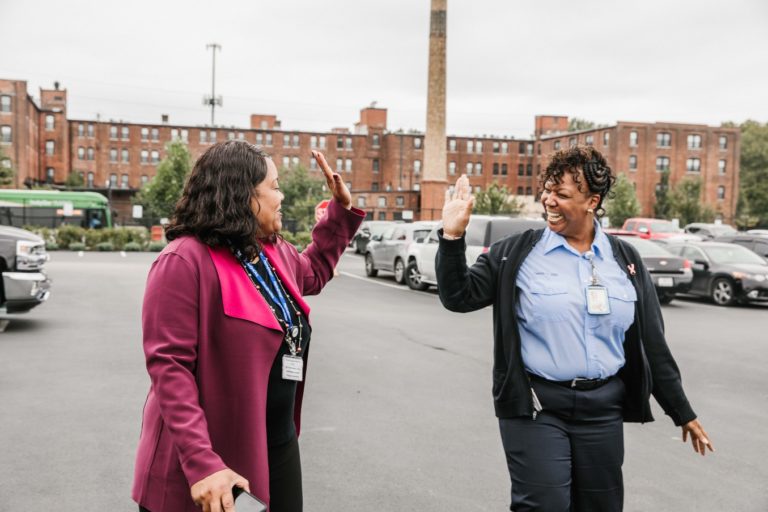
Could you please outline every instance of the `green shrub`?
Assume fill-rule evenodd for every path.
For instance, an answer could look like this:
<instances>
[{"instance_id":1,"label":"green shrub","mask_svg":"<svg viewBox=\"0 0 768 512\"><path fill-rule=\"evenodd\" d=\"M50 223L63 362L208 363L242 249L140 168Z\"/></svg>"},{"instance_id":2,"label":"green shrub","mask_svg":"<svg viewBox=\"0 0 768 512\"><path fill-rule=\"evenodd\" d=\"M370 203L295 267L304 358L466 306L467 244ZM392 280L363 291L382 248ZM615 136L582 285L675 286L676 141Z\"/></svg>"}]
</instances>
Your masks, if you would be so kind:
<instances>
[{"instance_id":1,"label":"green shrub","mask_svg":"<svg viewBox=\"0 0 768 512\"><path fill-rule=\"evenodd\" d=\"M300 253L310 244L312 240L311 236L311 232L307 231L302 231L295 234L296 235L292 235L290 240L285 236L286 240L293 244Z\"/></svg>"},{"instance_id":2,"label":"green shrub","mask_svg":"<svg viewBox=\"0 0 768 512\"><path fill-rule=\"evenodd\" d=\"M54 241L46 241L46 242L45 246L47 251L54 251L59 249L59 245Z\"/></svg>"},{"instance_id":3,"label":"green shrub","mask_svg":"<svg viewBox=\"0 0 768 512\"><path fill-rule=\"evenodd\" d=\"M127 242L123 248L126 252L138 252L142 250L142 245L138 243L134 242Z\"/></svg>"},{"instance_id":4,"label":"green shrub","mask_svg":"<svg viewBox=\"0 0 768 512\"><path fill-rule=\"evenodd\" d=\"M85 243L88 249L96 249L99 244L110 241L110 229L105 228L103 229L91 229L85 230Z\"/></svg>"},{"instance_id":5,"label":"green shrub","mask_svg":"<svg viewBox=\"0 0 768 512\"><path fill-rule=\"evenodd\" d=\"M100 242L102 243L98 243L95 247L98 251L102 252L115 251L114 246L112 242Z\"/></svg>"},{"instance_id":6,"label":"green shrub","mask_svg":"<svg viewBox=\"0 0 768 512\"><path fill-rule=\"evenodd\" d=\"M85 244L81 242L70 242L67 247L72 251L84 251L86 248Z\"/></svg>"},{"instance_id":7,"label":"green shrub","mask_svg":"<svg viewBox=\"0 0 768 512\"><path fill-rule=\"evenodd\" d=\"M148 244L147 250L151 252L158 252L162 251L165 247L166 245L164 242L154 241Z\"/></svg>"},{"instance_id":8,"label":"green shrub","mask_svg":"<svg viewBox=\"0 0 768 512\"><path fill-rule=\"evenodd\" d=\"M84 238L86 235L86 230L78 226L64 225L66 226L60 226L56 232L55 238L58 245L63 248L69 248L71 243L85 243ZM83 250L81 249L73 249L76 250Z\"/></svg>"}]
</instances>

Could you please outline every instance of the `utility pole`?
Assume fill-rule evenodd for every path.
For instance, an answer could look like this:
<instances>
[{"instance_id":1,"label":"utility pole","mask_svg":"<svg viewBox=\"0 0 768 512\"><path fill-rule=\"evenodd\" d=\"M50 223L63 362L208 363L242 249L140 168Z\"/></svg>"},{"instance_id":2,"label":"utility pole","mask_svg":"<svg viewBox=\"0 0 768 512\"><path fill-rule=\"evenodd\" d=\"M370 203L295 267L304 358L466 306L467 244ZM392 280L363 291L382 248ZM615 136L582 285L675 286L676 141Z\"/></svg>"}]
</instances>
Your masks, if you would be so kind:
<instances>
[{"instance_id":1,"label":"utility pole","mask_svg":"<svg viewBox=\"0 0 768 512\"><path fill-rule=\"evenodd\" d=\"M215 60L216 52L221 50L221 45L216 43L206 44L206 49L212 49L212 87L210 96L204 96L203 101L203 105L210 105L211 109L211 127L215 127L215 105L223 106L223 100L222 96L215 96Z\"/></svg>"}]
</instances>

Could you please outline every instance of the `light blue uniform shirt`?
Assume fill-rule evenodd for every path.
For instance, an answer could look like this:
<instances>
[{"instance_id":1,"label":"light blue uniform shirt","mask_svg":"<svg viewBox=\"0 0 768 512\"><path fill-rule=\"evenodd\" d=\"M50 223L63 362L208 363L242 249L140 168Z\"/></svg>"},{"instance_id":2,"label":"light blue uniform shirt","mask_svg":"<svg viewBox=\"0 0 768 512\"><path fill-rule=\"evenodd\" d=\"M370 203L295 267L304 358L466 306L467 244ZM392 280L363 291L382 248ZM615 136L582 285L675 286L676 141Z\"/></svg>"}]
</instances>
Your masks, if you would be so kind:
<instances>
[{"instance_id":1,"label":"light blue uniform shirt","mask_svg":"<svg viewBox=\"0 0 768 512\"><path fill-rule=\"evenodd\" d=\"M595 221L595 238L591 247L599 284L607 288L610 305L610 315L592 315L587 312L586 289L591 284L592 268L588 258L571 247L564 237L546 228L541 238L522 264L517 279L519 299L516 309L521 338L523 363L528 371L547 379L561 381L577 378L606 378L616 374L625 362L623 344L626 331L634 321L636 291L614 257L610 241Z\"/></svg>"}]
</instances>

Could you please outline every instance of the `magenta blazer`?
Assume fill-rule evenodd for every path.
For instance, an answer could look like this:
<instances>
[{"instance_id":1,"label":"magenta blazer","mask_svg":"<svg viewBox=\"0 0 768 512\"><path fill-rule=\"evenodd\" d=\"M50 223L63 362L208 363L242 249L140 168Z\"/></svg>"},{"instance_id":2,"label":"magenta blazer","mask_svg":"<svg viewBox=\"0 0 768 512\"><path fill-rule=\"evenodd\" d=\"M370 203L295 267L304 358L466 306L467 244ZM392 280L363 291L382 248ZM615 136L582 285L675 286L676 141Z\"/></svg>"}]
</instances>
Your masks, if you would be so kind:
<instances>
[{"instance_id":1,"label":"magenta blazer","mask_svg":"<svg viewBox=\"0 0 768 512\"><path fill-rule=\"evenodd\" d=\"M153 512L199 512L190 495L191 485L226 466L248 479L252 493L269 503L269 475L266 435L266 401L269 372L283 340L282 332L272 312L228 249L208 247L193 237L182 237L171 242L158 257L150 270L143 303L143 344L151 385L144 409L132 491L134 501ZM360 209L347 210L332 200L327 215L314 227L311 244L300 255L291 244L282 241L264 245L264 251L287 289L307 316L310 310L301 296L317 294L332 277L334 267L365 215ZM300 382L297 392L294 417L297 433L300 429L300 414L304 386Z\"/></svg>"}]
</instances>

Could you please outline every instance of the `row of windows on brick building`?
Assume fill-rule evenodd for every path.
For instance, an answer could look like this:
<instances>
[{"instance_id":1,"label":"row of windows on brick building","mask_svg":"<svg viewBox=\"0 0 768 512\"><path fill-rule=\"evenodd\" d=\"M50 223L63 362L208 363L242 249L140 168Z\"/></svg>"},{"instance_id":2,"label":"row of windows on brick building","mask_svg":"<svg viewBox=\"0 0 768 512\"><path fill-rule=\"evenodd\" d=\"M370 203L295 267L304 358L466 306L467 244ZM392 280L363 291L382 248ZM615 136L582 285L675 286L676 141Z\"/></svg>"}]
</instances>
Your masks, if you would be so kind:
<instances>
[{"instance_id":1,"label":"row of windows on brick building","mask_svg":"<svg viewBox=\"0 0 768 512\"><path fill-rule=\"evenodd\" d=\"M699 173L701 170L701 159L692 157L686 160L686 172ZM665 156L658 156L656 159L656 170L660 172L663 171L671 171L670 158ZM718 162L718 175L725 175L727 170L727 161L721 158ZM637 170L637 155L630 155L628 164L631 171Z\"/></svg>"},{"instance_id":2,"label":"row of windows on brick building","mask_svg":"<svg viewBox=\"0 0 768 512\"><path fill-rule=\"evenodd\" d=\"M722 185L719 185L716 190L716 200L721 201L725 199L726 191L726 187ZM661 183L657 183L655 187L656 191L658 192L660 191L662 186ZM635 187L636 189L636 183L632 183Z\"/></svg>"}]
</instances>

